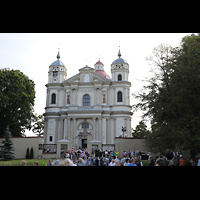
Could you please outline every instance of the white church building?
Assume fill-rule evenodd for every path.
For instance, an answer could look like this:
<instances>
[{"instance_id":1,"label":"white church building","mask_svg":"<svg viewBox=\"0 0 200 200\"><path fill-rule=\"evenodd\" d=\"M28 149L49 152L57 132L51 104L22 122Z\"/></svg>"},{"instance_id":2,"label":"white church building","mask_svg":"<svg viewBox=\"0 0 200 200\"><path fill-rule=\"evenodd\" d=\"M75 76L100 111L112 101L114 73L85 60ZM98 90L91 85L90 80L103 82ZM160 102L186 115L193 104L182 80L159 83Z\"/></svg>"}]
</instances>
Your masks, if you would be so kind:
<instances>
[{"instance_id":1,"label":"white church building","mask_svg":"<svg viewBox=\"0 0 200 200\"><path fill-rule=\"evenodd\" d=\"M131 82L129 82L129 65L127 61L121 57L121 52L119 50L117 59L112 62L111 67L111 78L104 70L104 65L100 60L94 64L94 67L87 66L80 68L78 73L71 77L67 78L67 67L60 59L60 54L58 51L57 59L49 67L46 99L46 104L44 116L45 120L44 137L44 153L57 153L59 155L60 151L65 151L73 148L101 148L99 149L105 148L109 149L109 146L113 146L115 137L131 137L131 117L132 115L130 103L130 92ZM126 131L122 134L122 127L125 127Z\"/></svg>"}]
</instances>

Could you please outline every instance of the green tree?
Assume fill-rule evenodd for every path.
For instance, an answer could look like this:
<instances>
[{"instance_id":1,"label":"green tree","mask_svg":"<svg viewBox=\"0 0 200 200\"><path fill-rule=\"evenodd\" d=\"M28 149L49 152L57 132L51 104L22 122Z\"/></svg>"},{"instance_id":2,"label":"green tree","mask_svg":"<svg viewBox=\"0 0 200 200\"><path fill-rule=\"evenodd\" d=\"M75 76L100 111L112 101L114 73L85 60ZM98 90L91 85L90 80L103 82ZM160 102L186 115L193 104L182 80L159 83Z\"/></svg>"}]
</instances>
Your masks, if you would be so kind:
<instances>
[{"instance_id":1,"label":"green tree","mask_svg":"<svg viewBox=\"0 0 200 200\"><path fill-rule=\"evenodd\" d=\"M7 127L5 133L5 140L2 141L3 146L2 147L2 152L3 158L5 161L14 159L15 157L13 152L11 151L14 151L13 144L12 140L10 139L11 137L12 136L8 126Z\"/></svg>"},{"instance_id":2,"label":"green tree","mask_svg":"<svg viewBox=\"0 0 200 200\"><path fill-rule=\"evenodd\" d=\"M200 72L200 36L192 34L183 38L180 47L173 48L166 45L161 45L153 51L154 56L147 59L154 65L154 76L148 80L148 85L143 88L145 89L136 96L141 101L134 108L141 108L144 112L143 117L149 117L151 121L151 125L152 133L147 137L146 144L152 152L163 152L168 149L175 150L189 150L191 157L195 157L200 151Z\"/></svg>"},{"instance_id":3,"label":"green tree","mask_svg":"<svg viewBox=\"0 0 200 200\"><path fill-rule=\"evenodd\" d=\"M27 147L26 156L25 158L27 159L30 159L29 147L28 149Z\"/></svg>"},{"instance_id":4,"label":"green tree","mask_svg":"<svg viewBox=\"0 0 200 200\"><path fill-rule=\"evenodd\" d=\"M29 158L32 159L34 158L34 155L33 146L30 151L30 155Z\"/></svg>"},{"instance_id":5,"label":"green tree","mask_svg":"<svg viewBox=\"0 0 200 200\"><path fill-rule=\"evenodd\" d=\"M13 136L16 137L22 136L26 129L31 129L31 123L33 116L33 110L35 95L35 91L34 89L35 85L33 81L28 78L28 77L18 70L0 69L0 137L2 137L5 130L8 124Z\"/></svg>"},{"instance_id":6,"label":"green tree","mask_svg":"<svg viewBox=\"0 0 200 200\"><path fill-rule=\"evenodd\" d=\"M151 131L147 130L147 126L145 125L144 121L140 121L139 124L139 126L138 124L134 130L133 128L132 135L134 138L146 138L150 132Z\"/></svg>"},{"instance_id":7,"label":"green tree","mask_svg":"<svg viewBox=\"0 0 200 200\"><path fill-rule=\"evenodd\" d=\"M38 115L38 117L36 113L34 116L33 124L34 123L32 127L32 131L38 136L43 136L44 132L44 116L42 115Z\"/></svg>"}]
</instances>

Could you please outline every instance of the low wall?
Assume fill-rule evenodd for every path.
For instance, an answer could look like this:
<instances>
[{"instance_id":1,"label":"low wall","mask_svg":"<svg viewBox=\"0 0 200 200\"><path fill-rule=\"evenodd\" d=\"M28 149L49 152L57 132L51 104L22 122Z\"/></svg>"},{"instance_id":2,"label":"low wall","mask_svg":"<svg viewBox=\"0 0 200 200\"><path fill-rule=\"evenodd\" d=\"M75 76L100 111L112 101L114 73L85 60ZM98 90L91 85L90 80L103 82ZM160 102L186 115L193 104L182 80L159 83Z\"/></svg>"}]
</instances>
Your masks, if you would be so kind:
<instances>
[{"instance_id":1,"label":"low wall","mask_svg":"<svg viewBox=\"0 0 200 200\"><path fill-rule=\"evenodd\" d=\"M145 151L143 152L148 153L148 151L145 146L145 142L144 144L145 139L139 139L128 137L125 138L117 137L114 139L115 147L115 151L119 152L119 156L121 157L123 156L123 152L129 150L137 151L137 150L141 151Z\"/></svg>"},{"instance_id":2,"label":"low wall","mask_svg":"<svg viewBox=\"0 0 200 200\"><path fill-rule=\"evenodd\" d=\"M28 147L29 148L29 153L31 149L33 146L34 155L34 159L37 159L38 155L42 155L42 150L39 150L39 144L42 144L43 140L43 137L11 137L11 139L13 142L14 153L15 155L15 159L25 159L26 155L26 151ZM2 143L1 141L5 139L6 138L0 138L0 139L0 143Z\"/></svg>"}]
</instances>

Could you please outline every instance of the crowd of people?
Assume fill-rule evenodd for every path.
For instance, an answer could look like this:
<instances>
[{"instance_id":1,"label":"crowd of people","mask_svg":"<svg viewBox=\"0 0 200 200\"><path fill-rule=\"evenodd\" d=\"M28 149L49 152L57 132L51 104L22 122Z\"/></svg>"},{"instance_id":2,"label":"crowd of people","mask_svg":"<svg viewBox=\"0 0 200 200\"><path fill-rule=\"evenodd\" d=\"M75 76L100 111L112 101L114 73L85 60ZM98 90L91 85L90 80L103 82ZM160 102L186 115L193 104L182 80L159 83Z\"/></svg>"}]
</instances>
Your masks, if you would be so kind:
<instances>
[{"instance_id":1,"label":"crowd of people","mask_svg":"<svg viewBox=\"0 0 200 200\"><path fill-rule=\"evenodd\" d=\"M129 151L125 152L124 150L123 158L119 159L119 152L113 151L107 151L107 150L102 152L101 150L92 150L91 155L90 154L87 150L88 149L82 149L78 148L80 149L73 149L73 150L66 153L66 158L64 164L67 166L143 166L143 164L139 155L137 155L137 152ZM55 162L55 166L59 164L58 158Z\"/></svg>"},{"instance_id":2,"label":"crowd of people","mask_svg":"<svg viewBox=\"0 0 200 200\"><path fill-rule=\"evenodd\" d=\"M149 159L149 166L200 166L200 160L199 158L197 163L194 158L184 160L182 152L181 151L179 152L173 152L172 158L169 162L167 158L167 157L163 155L161 156L156 157L156 159L151 156L150 154L148 161Z\"/></svg>"},{"instance_id":3,"label":"crowd of people","mask_svg":"<svg viewBox=\"0 0 200 200\"><path fill-rule=\"evenodd\" d=\"M139 151L133 152L135 151L128 150L123 152L123 155L120 159L119 155L119 152L111 151L92 150L91 154L89 153L87 149L83 149L79 148L80 149L73 149L64 154L64 165L67 166L143 166L142 158L140 153ZM166 156L163 155L155 157L150 153L148 155L148 162L149 166L200 166L200 159L196 162L194 158L188 159L185 161L183 157L181 150L180 152L173 152L172 159L168 160ZM60 165L59 160L60 159L56 159L53 165L49 159L46 166L58 166ZM25 166L26 165L26 161L22 161L21 166ZM38 161L34 161L34 166L38 166Z\"/></svg>"}]
</instances>

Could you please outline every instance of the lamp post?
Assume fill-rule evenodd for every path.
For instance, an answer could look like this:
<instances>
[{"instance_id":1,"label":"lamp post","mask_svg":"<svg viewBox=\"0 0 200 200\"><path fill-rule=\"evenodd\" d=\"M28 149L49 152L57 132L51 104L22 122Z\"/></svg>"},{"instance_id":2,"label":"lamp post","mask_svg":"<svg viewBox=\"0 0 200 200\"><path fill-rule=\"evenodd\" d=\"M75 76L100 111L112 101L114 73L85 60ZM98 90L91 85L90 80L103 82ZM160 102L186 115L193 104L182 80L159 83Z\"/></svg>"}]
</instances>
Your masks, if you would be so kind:
<instances>
[{"instance_id":1,"label":"lamp post","mask_svg":"<svg viewBox=\"0 0 200 200\"><path fill-rule=\"evenodd\" d=\"M122 126L123 137L124 139L124 132L126 132L126 127L124 127Z\"/></svg>"}]
</instances>

